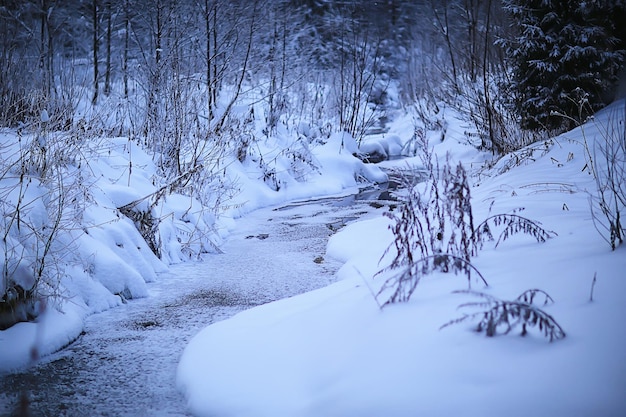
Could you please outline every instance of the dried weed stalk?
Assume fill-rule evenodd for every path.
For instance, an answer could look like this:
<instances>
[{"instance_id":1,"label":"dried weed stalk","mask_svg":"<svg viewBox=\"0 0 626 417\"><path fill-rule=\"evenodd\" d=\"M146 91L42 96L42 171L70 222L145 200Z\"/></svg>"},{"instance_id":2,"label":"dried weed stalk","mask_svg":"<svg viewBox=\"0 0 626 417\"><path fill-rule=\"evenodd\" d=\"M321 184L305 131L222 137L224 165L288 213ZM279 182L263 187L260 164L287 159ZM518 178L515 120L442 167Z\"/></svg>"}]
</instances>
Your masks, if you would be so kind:
<instances>
[{"instance_id":1,"label":"dried weed stalk","mask_svg":"<svg viewBox=\"0 0 626 417\"><path fill-rule=\"evenodd\" d=\"M554 302L548 294L538 288L525 291L513 301L504 301L487 294L473 291L456 291L455 293L469 294L481 298L481 301L463 303L458 308L479 308L483 310L473 313L464 315L445 324L441 328L479 318L476 328L477 332L485 332L486 336L491 337L501 334L508 334L515 328L521 325L521 336L526 336L530 328L536 328L551 342L555 340L563 339L566 335L560 325L548 314L534 304L536 298L543 299L542 306L550 305Z\"/></svg>"}]
</instances>

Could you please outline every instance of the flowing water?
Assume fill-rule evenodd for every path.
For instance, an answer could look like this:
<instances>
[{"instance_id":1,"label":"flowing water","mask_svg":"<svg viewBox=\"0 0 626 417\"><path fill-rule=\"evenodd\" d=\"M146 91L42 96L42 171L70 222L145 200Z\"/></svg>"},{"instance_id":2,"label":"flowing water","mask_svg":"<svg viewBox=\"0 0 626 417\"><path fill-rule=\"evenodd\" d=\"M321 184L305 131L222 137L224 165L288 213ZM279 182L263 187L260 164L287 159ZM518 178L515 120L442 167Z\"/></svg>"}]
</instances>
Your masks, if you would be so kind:
<instances>
[{"instance_id":1,"label":"flowing water","mask_svg":"<svg viewBox=\"0 0 626 417\"><path fill-rule=\"evenodd\" d=\"M210 324L228 318L245 309L319 288L334 282L334 275L341 263L324 256L328 237L349 222L363 217L380 215L395 203L378 198L386 197L385 190L370 189L354 195L295 203L275 209L261 209L239 220L237 228L222 247L223 253L205 256L201 261L174 265L154 283L149 284L150 297L130 301L126 304L86 318L84 333L68 347L43 359L29 369L0 376L0 415L60 416L188 416L184 399L175 386L176 367L184 348L193 336ZM20 402L27 408L29 414L19 413Z\"/></svg>"}]
</instances>

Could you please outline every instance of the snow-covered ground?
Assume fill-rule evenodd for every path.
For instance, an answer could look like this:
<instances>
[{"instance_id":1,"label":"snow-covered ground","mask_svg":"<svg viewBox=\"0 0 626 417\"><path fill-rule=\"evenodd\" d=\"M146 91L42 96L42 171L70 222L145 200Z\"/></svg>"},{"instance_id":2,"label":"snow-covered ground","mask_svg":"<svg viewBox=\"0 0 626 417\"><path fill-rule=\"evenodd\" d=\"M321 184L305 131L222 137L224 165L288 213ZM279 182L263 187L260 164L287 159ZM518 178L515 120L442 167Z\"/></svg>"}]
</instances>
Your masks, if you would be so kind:
<instances>
[{"instance_id":1,"label":"snow-covered ground","mask_svg":"<svg viewBox=\"0 0 626 417\"><path fill-rule=\"evenodd\" d=\"M472 206L476 224L491 214L506 213L524 207L523 216L558 234L542 244L526 234L516 234L499 245L489 241L471 262L489 282L487 289L475 282L472 288L503 300L513 300L525 290L537 288L548 292L556 303L542 308L562 326L567 338L550 343L534 328L523 338L519 328L493 339L473 331L477 322L468 321L439 330L442 325L464 314L456 307L476 297L452 292L467 289L467 280L461 275L433 273L423 278L409 302L380 308L375 296L385 275L373 276L390 262L393 251L380 260L393 239L389 218L379 215L347 226L329 240L324 259L343 264L330 287L256 307L201 330L183 351L174 385L172 356L167 358L172 383L185 397L191 412L198 415L251 416L412 416L416 415L529 416L625 415L626 405L622 394L626 389L626 327L619 321L626 316L626 305L621 298L626 289L626 253L623 245L613 252L595 228L590 209L590 195L597 187L588 170L583 143L601 143L603 127L615 123L623 133L624 102L607 109L585 126L584 138L580 128L494 161L468 144L464 132L468 128L448 114L444 141L440 132L426 132L439 164L462 162L471 175ZM166 265L153 256L128 217L120 216L117 208L158 190L152 158L125 138L104 139L74 155L68 167L83 167L66 189L85 194L88 205L73 208L71 214L82 215L84 230L72 230L58 245L72 248L70 260L55 252L69 267L61 277L57 305L49 305L36 323L20 323L0 333L0 371L17 370L31 362L31 348L36 345L38 355L48 355L77 338L84 329L98 328L99 312L115 307L106 314L122 314L124 299L149 296L147 300L131 300L131 307L167 299L149 289L175 285L178 279L167 282ZM359 180L381 181L386 178L379 168L419 166L419 157L366 165L351 155L357 148L352 138L336 135L301 152L310 152L311 160L295 167L286 153L271 154L291 139L288 135L256 144L275 164L270 172L251 156L245 162L230 161L224 171L239 191L218 220L196 200L175 194L157 204L165 262L175 262L212 244L236 245L237 228L253 210L298 199L339 193L359 185ZM410 114L393 119L388 132L369 139L365 148L397 155L415 131ZM0 185L3 190L20 190L28 208L24 213L34 225L46 223L46 184L32 180L25 191L15 186L16 177L4 176ZM263 293L269 288L284 285L284 279L266 287L265 279L240 280L232 273L235 284L256 289L254 305L299 291ZM288 278L292 272L286 265L305 262L278 248L275 254L284 261L265 270ZM1 133L3 156L20 153L15 132ZM12 250L22 251L38 242L20 241L18 232L8 237ZM194 224L214 231L209 235L195 235ZM253 231L249 242L272 242ZM268 172L280 187L276 192L264 178ZM138 366L141 383L149 386L152 382ZM152 329L151 320L135 319L135 323ZM77 394L88 405L90 393ZM176 361L182 345L171 352ZM302 214L315 219L316 211ZM56 358L66 360L63 351Z\"/></svg>"},{"instance_id":2,"label":"snow-covered ground","mask_svg":"<svg viewBox=\"0 0 626 417\"><path fill-rule=\"evenodd\" d=\"M371 207L367 201L354 202L347 196L342 198L320 200L286 206L259 209L239 220L222 247L222 253L205 255L202 261L181 263L171 266L169 271L147 286L149 296L88 317L85 321L84 333L67 348L44 358L35 366L0 377L0 416L8 415L17 408L21 393L28 395L30 414L36 416L71 416L94 415L127 416L189 416L183 396L177 392L175 383L176 369L182 351L191 338L207 325L227 318L247 308L322 287L336 281L334 274L342 264L337 260L323 258L327 241L333 230L360 216L372 216L384 209ZM49 329L42 324L43 332Z\"/></svg>"},{"instance_id":3,"label":"snow-covered ground","mask_svg":"<svg viewBox=\"0 0 626 417\"><path fill-rule=\"evenodd\" d=\"M159 239L161 243L162 261L154 255L129 218L117 209L134 201L139 210L148 210L149 201L159 188L157 168L149 155L135 143L125 138L101 138L76 145L76 139L60 133L42 133L23 138L14 129L0 132L3 167L7 167L0 180L4 218L8 239L0 244L0 251L9 258L15 258L32 270L45 243L47 226L54 221L60 195L78 202L63 208L58 235L47 258L57 262L57 268L48 268L52 275L41 279L54 295L48 301L37 321L18 323L0 332L0 372L21 368L33 362L33 348L38 356L45 356L71 343L82 331L85 317L122 304L128 299L148 296L147 284L156 280L158 274L167 271L167 265L196 256L220 244L235 225L235 219L256 209L312 196L339 194L366 182L384 182L387 176L379 168L367 165L351 154L356 150L356 142L350 136L337 134L310 150L310 156L318 169L296 170L289 165L290 155L272 155L281 189L276 192L266 183L256 161L251 158L243 163L234 158L224 162L226 179L234 185L231 196L217 218L214 212L194 198L174 193L159 201L150 211L159 218ZM59 159L58 165L48 170L64 180L52 187L39 178L37 152L32 151L45 136L49 154ZM267 158L283 146L286 138L278 137L256 145ZM11 220L19 205L25 225L42 225L34 233L24 234L18 221ZM4 294L6 285L32 286L32 276L27 273L23 283L14 274L11 282L0 281L0 290Z\"/></svg>"},{"instance_id":4,"label":"snow-covered ground","mask_svg":"<svg viewBox=\"0 0 626 417\"><path fill-rule=\"evenodd\" d=\"M489 241L472 262L490 284L487 288L475 283L472 288L503 300L513 300L527 289L540 289L552 296L554 303L541 308L558 322L567 336L551 343L535 328L521 338L521 326L507 334L490 337L474 331L477 323L470 320L440 330L441 326L467 312L458 305L476 300L475 296L452 292L467 289L467 280L458 274L433 273L422 279L409 302L390 305L381 310L373 296L383 283L374 274L388 264L390 256L378 261L394 237L388 229L391 220L383 216L348 226L330 239L326 254L345 263L338 273L340 281L323 289L247 310L228 320L211 325L199 333L186 348L178 367L177 382L193 413L200 416L455 416L626 416L626 304L626 246L612 250L595 228L590 209L590 197L597 187L586 166L585 139L602 167L597 146L605 140L606 127L613 124L624 135L624 101L605 109L582 129L577 129L502 158L489 169L485 168L486 156L461 143L463 126L450 125L444 143L430 142L441 162L448 151L453 162L461 160L472 174L472 206L476 223L493 214L524 208L523 215L558 235L541 244L528 234L518 234L497 245ZM400 120L389 132L406 138L410 126Z\"/></svg>"}]
</instances>

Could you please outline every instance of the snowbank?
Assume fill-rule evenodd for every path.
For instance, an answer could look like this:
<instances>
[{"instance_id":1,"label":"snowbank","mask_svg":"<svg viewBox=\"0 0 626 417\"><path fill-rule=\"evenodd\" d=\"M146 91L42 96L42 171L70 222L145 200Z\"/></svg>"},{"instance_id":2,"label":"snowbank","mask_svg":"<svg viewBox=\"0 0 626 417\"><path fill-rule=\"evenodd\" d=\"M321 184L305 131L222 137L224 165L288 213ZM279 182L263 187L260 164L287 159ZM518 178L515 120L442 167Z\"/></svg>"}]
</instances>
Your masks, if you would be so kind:
<instances>
[{"instance_id":1,"label":"snowbank","mask_svg":"<svg viewBox=\"0 0 626 417\"><path fill-rule=\"evenodd\" d=\"M472 196L475 221L523 207L523 215L559 235L542 244L525 234L516 235L497 246L488 243L473 262L489 282L489 288L472 288L509 301L528 289L539 288L549 293L556 303L543 308L566 330L567 338L551 343L534 331L521 338L520 329L490 339L474 331L475 323L465 322L439 330L442 325L462 315L457 306L476 298L451 292L468 288L466 278L452 274L435 273L422 279L409 303L392 305L380 310L373 295L383 283L373 276L388 260L377 263L391 239L386 218L346 227L329 241L327 254L347 262L340 272L341 281L321 290L258 307L204 329L188 345L180 361L177 377L178 388L186 395L191 412L200 416L399 416L583 416L592 415L615 416L626 414L624 391L626 387L626 328L620 320L626 316L626 278L626 246L612 252L595 228L590 214L589 197L596 184L583 169L585 162L580 128L544 144L538 144L500 161L494 168L476 173ZM623 122L624 108L614 107L600 114L583 130L589 143L602 140L599 125ZM436 153L452 151L452 160L480 161L481 156L449 138L434 148Z\"/></svg>"},{"instance_id":2,"label":"snowbank","mask_svg":"<svg viewBox=\"0 0 626 417\"><path fill-rule=\"evenodd\" d=\"M228 182L234 186L226 206L206 207L216 197L208 195L205 204L193 197L171 193L150 207L151 198L161 185L158 170L149 155L136 143L125 138L92 138L80 145L79 152L65 143L68 139L61 134L49 134L48 143L68 155L69 162L59 162L66 194L73 196L73 203L64 209L65 225L58 238L58 248L55 253L59 276L53 287L56 296L47 300L47 306L36 322L19 323L0 333L0 351L12 353L0 356L0 372L22 367L32 362L31 350L35 349L38 356L44 356L61 348L77 338L81 331L83 318L134 298L148 296L147 283L158 280L158 274L167 270L167 264L183 261L203 253L214 251L233 225L233 219L258 208L302 198L340 193L349 188L355 188L364 182L384 182L387 176L378 167L368 166L354 156L356 144L352 136L335 134L322 143L310 144L306 141L295 141L286 131L282 134L256 143L258 151L241 162L233 157L223 161ZM0 178L0 191L8 203L16 204L21 194L29 224L42 228L52 220L45 204L52 192L38 181L34 171L32 180L22 192L15 174ZM158 236L162 259L158 259L131 219L119 209L125 206L158 219ZM28 137L25 141L24 150L14 131L6 131L2 134L3 164L8 166L28 148ZM6 245L0 244L2 253L29 253L20 242L19 231L11 229ZM13 283L30 289L34 281L32 277ZM2 278L0 288L3 295L8 284ZM274 176L275 184L268 180L268 172ZM16 260L15 271L24 270ZM31 242L29 246L36 247L39 242ZM259 162L264 158L272 163Z\"/></svg>"},{"instance_id":3,"label":"snowbank","mask_svg":"<svg viewBox=\"0 0 626 417\"><path fill-rule=\"evenodd\" d=\"M271 173L275 179L275 183L264 178L268 172L260 168L259 156L250 158L243 163L235 161L229 165L228 175L232 183L237 185L238 193L228 202L233 208L224 214L235 218L240 217L258 208L275 205L294 200L338 194L348 189L353 189L364 183L381 183L387 181L387 175L377 166L366 164L353 155L357 152L357 145L353 137L346 133L336 133L321 144L312 146L305 152L312 157L308 165L295 168L287 161L291 158L281 155L272 155L278 151L273 142L264 144L260 152L265 160L274 160Z\"/></svg>"},{"instance_id":4,"label":"snowbank","mask_svg":"<svg viewBox=\"0 0 626 417\"><path fill-rule=\"evenodd\" d=\"M67 138L61 134L50 134L48 141L50 155L64 155L68 160L49 161L50 165L56 164L47 175L52 176L43 183L34 168L23 168L25 181L19 184L16 164L0 180L0 188L5 199L4 213L11 217L11 208L19 204L24 217L23 224L5 222L9 238L2 248L4 254L11 260L17 255L31 275L35 264L42 255L41 249L58 213L61 202L62 211L57 232L46 256L46 274L41 278L40 291L50 296L36 302L35 309L41 312L35 322L22 322L0 332L0 372L24 366L67 345L81 333L84 316L116 306L131 298L147 296L147 282L154 281L159 273L168 269L151 251L130 219L120 214L117 208L143 196L155 188L149 181L155 170L149 156L135 144L123 138L101 139L83 148L81 153L74 153L74 148L66 144ZM10 164L12 159L27 154L29 136L16 141L16 132L9 131L2 134L2 146L5 151L3 164ZM144 169L130 170L131 161ZM30 227L34 233L22 233ZM32 283L21 287L29 290Z\"/></svg>"}]
</instances>

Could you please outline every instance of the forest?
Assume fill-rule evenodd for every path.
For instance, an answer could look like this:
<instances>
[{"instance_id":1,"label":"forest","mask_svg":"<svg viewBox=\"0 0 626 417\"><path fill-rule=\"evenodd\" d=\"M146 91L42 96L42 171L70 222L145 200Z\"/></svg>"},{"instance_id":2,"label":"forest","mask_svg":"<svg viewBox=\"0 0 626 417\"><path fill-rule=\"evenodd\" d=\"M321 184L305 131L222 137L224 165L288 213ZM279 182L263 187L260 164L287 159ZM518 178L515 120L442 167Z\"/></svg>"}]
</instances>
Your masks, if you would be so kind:
<instances>
[{"instance_id":1,"label":"forest","mask_svg":"<svg viewBox=\"0 0 626 417\"><path fill-rule=\"evenodd\" d=\"M413 139L423 138L425 129L439 129L443 141L447 128L444 113L450 108L469 124L465 132L467 144L498 157L582 124L595 112L616 99L622 90L626 29L618 23L625 19L626 7L622 1L597 0L573 3L551 0L388 0L388 1L254 0L255 1L181 0L4 0L0 3L0 125L17 133L20 148L13 153L13 145L3 144L2 183L4 229L3 305L14 309L8 299L35 298L37 285L29 289L17 284L20 271L34 279L21 280L28 288L48 274L57 261L50 261L59 234L76 227L89 203L89 182L81 169L81 158L89 165L86 150L102 137L123 137L150 155L159 175L151 180L155 190L149 194L115 204L119 213L132 221L156 257L168 259L161 219L154 209L174 192L197 199L206 211L191 233L199 243L179 249L188 255L218 250L212 226L237 191L225 174L230 159L253 162L265 184L277 192L288 183L281 175L287 162L287 170L295 179L317 169L309 148L327 142L336 133L350 134L359 149L364 136L386 131L388 122L402 112L411 112L415 127ZM48 191L46 213L42 215L53 225L42 230L23 214L31 209L25 203L26 185L34 179ZM613 248L623 240L620 217L612 214L609 240ZM259 144L271 137L291 137L294 141L276 145L281 151L267 154ZM354 154L366 162L385 158L384 151L357 149ZM23 222L33 243L24 244ZM29 136L29 145L22 144L22 136Z\"/></svg>"},{"instance_id":2,"label":"forest","mask_svg":"<svg viewBox=\"0 0 626 417\"><path fill-rule=\"evenodd\" d=\"M211 0L152 1L132 0L17 1L3 0L0 9L2 45L0 123L4 126L29 125L46 108L52 128L69 130L78 126L110 131L139 138L156 149L169 149L168 163L178 175L181 169L176 153L192 136L223 137L222 143L230 140L225 124L243 96L252 94L268 106L263 117L268 131L297 118L325 129L348 132L357 138L384 119L391 90L400 106L420 105L425 118L442 101L458 107L478 126L481 147L498 153L517 148L532 138L507 137L507 124L517 123L530 130L560 130L570 125L561 118L550 118L551 110L571 115L574 110L560 94L574 98L576 88L589 95L592 111L613 100L623 59L625 30L619 23L625 15L623 2L602 0L573 3L561 1L469 0L362 1L284 0L227 1Z\"/></svg>"},{"instance_id":3,"label":"forest","mask_svg":"<svg viewBox=\"0 0 626 417\"><path fill-rule=\"evenodd\" d=\"M615 320L623 315L626 222L626 0L0 0L0 414L11 412L9 402L48 415L64 414L189 415L432 415L435 409L446 415L622 415L626 332ZM458 394L459 401L440 401L444 392ZM491 345L472 333L506 341ZM103 371L124 370L119 382ZM127 391L138 398L126 405Z\"/></svg>"}]
</instances>

